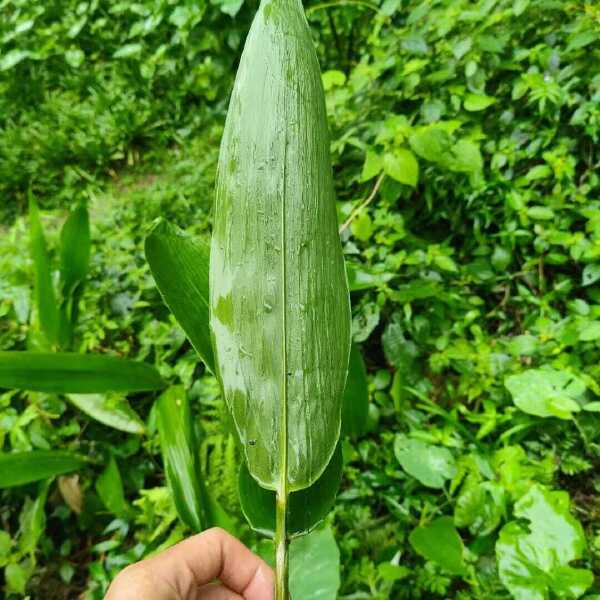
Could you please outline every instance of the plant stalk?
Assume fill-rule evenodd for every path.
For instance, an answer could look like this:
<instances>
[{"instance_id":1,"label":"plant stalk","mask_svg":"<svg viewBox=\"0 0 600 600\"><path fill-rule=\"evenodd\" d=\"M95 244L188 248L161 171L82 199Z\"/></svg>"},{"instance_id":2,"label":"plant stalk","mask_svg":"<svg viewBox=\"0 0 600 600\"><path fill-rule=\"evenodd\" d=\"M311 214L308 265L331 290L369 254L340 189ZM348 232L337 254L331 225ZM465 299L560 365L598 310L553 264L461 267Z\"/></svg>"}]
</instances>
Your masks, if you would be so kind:
<instances>
[{"instance_id":1,"label":"plant stalk","mask_svg":"<svg viewBox=\"0 0 600 600\"><path fill-rule=\"evenodd\" d=\"M288 569L288 545L286 519L288 494L285 488L282 493L278 492L276 500L276 523L275 536L276 570L275 593L275 600L289 600Z\"/></svg>"}]
</instances>

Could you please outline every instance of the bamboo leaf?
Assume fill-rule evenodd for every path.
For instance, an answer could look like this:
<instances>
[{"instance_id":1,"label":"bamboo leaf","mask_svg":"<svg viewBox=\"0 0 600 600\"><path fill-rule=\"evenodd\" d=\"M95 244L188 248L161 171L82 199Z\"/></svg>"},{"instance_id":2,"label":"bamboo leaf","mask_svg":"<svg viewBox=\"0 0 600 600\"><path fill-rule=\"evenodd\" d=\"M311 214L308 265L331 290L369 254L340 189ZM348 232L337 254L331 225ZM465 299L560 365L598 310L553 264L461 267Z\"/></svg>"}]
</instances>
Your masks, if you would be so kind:
<instances>
[{"instance_id":1,"label":"bamboo leaf","mask_svg":"<svg viewBox=\"0 0 600 600\"><path fill-rule=\"evenodd\" d=\"M342 412L342 433L351 437L357 437L364 434L367 430L369 403L368 384L365 365L360 351L357 345L352 345L350 356L348 375L343 399Z\"/></svg>"},{"instance_id":2,"label":"bamboo leaf","mask_svg":"<svg viewBox=\"0 0 600 600\"><path fill-rule=\"evenodd\" d=\"M71 212L64 224L61 231L60 258L60 277L63 296L71 295L76 287L85 280L89 270L90 252L91 243L90 238L89 216L86 206L82 204Z\"/></svg>"},{"instance_id":3,"label":"bamboo leaf","mask_svg":"<svg viewBox=\"0 0 600 600\"><path fill-rule=\"evenodd\" d=\"M209 328L209 309L208 272L210 246L200 238L195 240L161 219L146 238L145 249L146 257L158 288L164 301L183 329L195 349L210 370L214 373L214 360Z\"/></svg>"},{"instance_id":4,"label":"bamboo leaf","mask_svg":"<svg viewBox=\"0 0 600 600\"><path fill-rule=\"evenodd\" d=\"M177 512L182 522L195 532L199 532L208 527L219 526L231 531L233 527L231 521L225 512L206 490L201 473L198 448L188 399L183 386L172 386L163 393L157 402L158 427L160 436L162 454L168 485L171 491Z\"/></svg>"},{"instance_id":5,"label":"bamboo leaf","mask_svg":"<svg viewBox=\"0 0 600 600\"><path fill-rule=\"evenodd\" d=\"M54 393L76 394L99 393L110 391L148 391L163 388L163 383L159 374L152 366L142 362L133 361L110 356L86 354L66 353L8 352L0 352L0 387Z\"/></svg>"},{"instance_id":6,"label":"bamboo leaf","mask_svg":"<svg viewBox=\"0 0 600 600\"><path fill-rule=\"evenodd\" d=\"M308 488L290 494L287 519L288 536L295 536L305 534L317 525L327 514L332 507L341 482L343 462L342 457L341 447L339 443L330 462L320 478ZM240 467L239 484L239 495L242 511L253 529L265 535L273 537L275 531L276 511L276 493L263 488L253 479L245 463Z\"/></svg>"},{"instance_id":7,"label":"bamboo leaf","mask_svg":"<svg viewBox=\"0 0 600 600\"><path fill-rule=\"evenodd\" d=\"M90 251L91 243L88 211L84 204L80 204L68 217L61 230L60 258L60 280L62 296L60 306L60 347L65 348L71 348L74 330L78 317L78 305L89 269Z\"/></svg>"},{"instance_id":8,"label":"bamboo leaf","mask_svg":"<svg viewBox=\"0 0 600 600\"><path fill-rule=\"evenodd\" d=\"M262 2L247 39L229 107L219 158L210 263L211 328L215 344L217 370L242 443L250 473L265 489L295 491L311 486L323 472L335 448L340 433L341 407L350 350L350 320L349 297L336 214L324 96L316 53L300 2L285 0L277 4Z\"/></svg>"},{"instance_id":9,"label":"bamboo leaf","mask_svg":"<svg viewBox=\"0 0 600 600\"><path fill-rule=\"evenodd\" d=\"M29 204L30 234L30 250L34 266L35 278L35 295L39 324L49 344L54 347L58 344L59 332L59 310L52 281L52 274L50 260L40 219L38 206L34 198L30 195Z\"/></svg>"},{"instance_id":10,"label":"bamboo leaf","mask_svg":"<svg viewBox=\"0 0 600 600\"><path fill-rule=\"evenodd\" d=\"M99 394L94 393L88 394L67 394L67 397L71 403L84 413L99 422L120 431L140 435L145 432L144 423L136 412L132 409L123 392L117 392L113 393Z\"/></svg>"},{"instance_id":11,"label":"bamboo leaf","mask_svg":"<svg viewBox=\"0 0 600 600\"><path fill-rule=\"evenodd\" d=\"M0 489L22 485L71 472L77 470L86 463L81 457L66 451L37 450L36 451L12 453L0 453Z\"/></svg>"}]
</instances>

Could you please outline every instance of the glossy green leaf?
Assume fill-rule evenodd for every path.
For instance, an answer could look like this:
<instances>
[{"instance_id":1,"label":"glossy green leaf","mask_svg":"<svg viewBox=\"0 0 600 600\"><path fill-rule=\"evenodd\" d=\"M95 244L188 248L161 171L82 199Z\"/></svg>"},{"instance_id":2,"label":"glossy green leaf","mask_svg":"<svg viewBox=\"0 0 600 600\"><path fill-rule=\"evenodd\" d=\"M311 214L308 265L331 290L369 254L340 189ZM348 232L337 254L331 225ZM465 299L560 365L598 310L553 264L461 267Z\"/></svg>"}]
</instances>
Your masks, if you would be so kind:
<instances>
[{"instance_id":1,"label":"glossy green leaf","mask_svg":"<svg viewBox=\"0 0 600 600\"><path fill-rule=\"evenodd\" d=\"M214 359L209 330L209 282L208 275L210 246L201 239L193 239L165 221L160 220L145 240L145 253L157 286L165 303L169 308L183 329L195 349L210 370L214 372Z\"/></svg>"},{"instance_id":2,"label":"glossy green leaf","mask_svg":"<svg viewBox=\"0 0 600 600\"><path fill-rule=\"evenodd\" d=\"M31 195L29 203L30 237L30 248L34 266L35 280L35 295L39 324L49 344L53 346L58 345L60 321L59 310L52 281L52 269L39 214L39 210L35 200Z\"/></svg>"},{"instance_id":3,"label":"glossy green leaf","mask_svg":"<svg viewBox=\"0 0 600 600\"><path fill-rule=\"evenodd\" d=\"M366 433L368 422L369 398L367 375L365 365L359 347L353 344L351 349L348 374L343 398L342 413L342 434L352 437L357 437Z\"/></svg>"},{"instance_id":4,"label":"glossy green leaf","mask_svg":"<svg viewBox=\"0 0 600 600\"><path fill-rule=\"evenodd\" d=\"M82 203L75 210L70 213L61 230L60 257L60 280L61 290L59 339L61 348L68 349L72 346L74 329L77 322L79 302L83 289L84 282L89 270L90 250L91 243L88 210Z\"/></svg>"},{"instance_id":5,"label":"glossy green leaf","mask_svg":"<svg viewBox=\"0 0 600 600\"><path fill-rule=\"evenodd\" d=\"M293 600L336 600L338 590L340 586L340 554L332 531L330 527L314 531L308 535L294 540L290 547L290 595Z\"/></svg>"},{"instance_id":6,"label":"glossy green leaf","mask_svg":"<svg viewBox=\"0 0 600 600\"><path fill-rule=\"evenodd\" d=\"M500 580L516 599L546 600L550 591L560 598L580 598L593 583L593 574L590 570L571 567L569 563L582 557L586 544L583 528L570 512L569 495L562 491L551 491L539 485L534 485L515 505L514 511L515 517L528 521L526 525L519 521L511 521L502 528L496 547Z\"/></svg>"},{"instance_id":7,"label":"glossy green leaf","mask_svg":"<svg viewBox=\"0 0 600 600\"><path fill-rule=\"evenodd\" d=\"M158 373L152 366L142 362L133 361L110 356L72 353L9 352L0 352L0 388L11 388L52 393L71 393L76 394L99 393L107 391L147 391L163 388L163 383Z\"/></svg>"},{"instance_id":8,"label":"glossy green leaf","mask_svg":"<svg viewBox=\"0 0 600 600\"><path fill-rule=\"evenodd\" d=\"M341 482L343 463L342 458L341 445L339 444L329 464L319 479L308 488L290 494L288 505L288 534L292 536L304 534L311 529L324 518L332 507ZM239 486L239 495L242 512L254 530L269 536L273 536L275 529L275 492L263 488L253 479L245 463L240 467Z\"/></svg>"},{"instance_id":9,"label":"glossy green leaf","mask_svg":"<svg viewBox=\"0 0 600 600\"><path fill-rule=\"evenodd\" d=\"M466 571L463 555L464 549L462 541L455 527L451 517L445 516L438 518L426 525L415 528L409 536L409 541L414 550L423 557L437 564L450 573L457 575L464 575Z\"/></svg>"},{"instance_id":10,"label":"glossy green leaf","mask_svg":"<svg viewBox=\"0 0 600 600\"><path fill-rule=\"evenodd\" d=\"M78 470L86 463L82 458L72 453L64 451L41 450L29 451L31 452L0 453L0 489L22 485Z\"/></svg>"},{"instance_id":11,"label":"glossy green leaf","mask_svg":"<svg viewBox=\"0 0 600 600\"><path fill-rule=\"evenodd\" d=\"M581 407L577 400L581 398L587 389L584 381L571 373L550 368L542 369L529 369L517 375L513 375L505 379L505 385L511 395L516 406L524 412L541 417L556 417L564 419L570 419L573 413L581 411Z\"/></svg>"},{"instance_id":12,"label":"glossy green leaf","mask_svg":"<svg viewBox=\"0 0 600 600\"><path fill-rule=\"evenodd\" d=\"M157 420L164 466L168 483L179 518L191 529L197 532L212 526L220 526L232 532L233 528L231 520L219 504L213 499L205 488L200 467L198 447L194 429L194 425L185 389L181 386L172 386L163 393L157 402Z\"/></svg>"},{"instance_id":13,"label":"glossy green leaf","mask_svg":"<svg viewBox=\"0 0 600 600\"><path fill-rule=\"evenodd\" d=\"M453 478L456 473L456 467L454 457L448 449L433 445L401 434L396 436L394 450L396 457L405 471L420 481L423 485L433 488L442 488L446 480Z\"/></svg>"},{"instance_id":14,"label":"glossy green leaf","mask_svg":"<svg viewBox=\"0 0 600 600\"><path fill-rule=\"evenodd\" d=\"M114 456L111 456L107 466L96 481L95 489L103 503L109 511L118 516L123 515L127 512L127 503L125 497L122 480L118 466Z\"/></svg>"},{"instance_id":15,"label":"glossy green leaf","mask_svg":"<svg viewBox=\"0 0 600 600\"><path fill-rule=\"evenodd\" d=\"M344 263L338 231L324 95L317 57L301 3L296 0L287 0L261 3L245 45L229 107L218 165L210 270L211 323L218 373L253 477L265 488L293 491L310 486L324 471L336 446L340 430L340 415L350 347L350 310Z\"/></svg>"},{"instance_id":16,"label":"glossy green leaf","mask_svg":"<svg viewBox=\"0 0 600 600\"><path fill-rule=\"evenodd\" d=\"M143 421L139 416L132 408L122 393L114 392L116 393L96 394L67 394L67 397L74 406L92 418L103 424L118 430L134 434L144 434L145 428Z\"/></svg>"},{"instance_id":17,"label":"glossy green leaf","mask_svg":"<svg viewBox=\"0 0 600 600\"><path fill-rule=\"evenodd\" d=\"M67 296L73 293L75 287L85 280L89 269L91 239L90 235L89 216L86 206L81 204L70 213L62 228L60 236L60 279L63 296Z\"/></svg>"}]
</instances>

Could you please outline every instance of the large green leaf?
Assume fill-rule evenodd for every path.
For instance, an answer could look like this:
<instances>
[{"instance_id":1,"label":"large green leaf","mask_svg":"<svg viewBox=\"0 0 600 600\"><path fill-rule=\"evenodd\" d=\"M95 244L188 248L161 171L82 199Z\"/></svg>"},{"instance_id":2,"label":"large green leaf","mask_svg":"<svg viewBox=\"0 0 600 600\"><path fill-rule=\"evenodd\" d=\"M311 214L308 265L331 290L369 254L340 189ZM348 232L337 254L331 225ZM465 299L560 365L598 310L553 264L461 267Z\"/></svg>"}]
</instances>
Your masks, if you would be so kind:
<instances>
[{"instance_id":1,"label":"large green leaf","mask_svg":"<svg viewBox=\"0 0 600 600\"><path fill-rule=\"evenodd\" d=\"M86 462L80 457L67 451L37 450L36 451L12 453L0 453L0 489L21 485L71 472L80 468Z\"/></svg>"},{"instance_id":2,"label":"large green leaf","mask_svg":"<svg viewBox=\"0 0 600 600\"><path fill-rule=\"evenodd\" d=\"M369 401L368 384L365 365L359 348L354 344L351 349L348 374L343 398L342 413L342 434L354 437L362 435L366 432L368 419Z\"/></svg>"},{"instance_id":3,"label":"large green leaf","mask_svg":"<svg viewBox=\"0 0 600 600\"><path fill-rule=\"evenodd\" d=\"M145 241L145 253L157 286L165 303L169 308L183 329L195 349L210 370L214 372L214 360L209 328L209 304L208 275L210 246L201 239L193 239L165 221L160 219Z\"/></svg>"},{"instance_id":4,"label":"large green leaf","mask_svg":"<svg viewBox=\"0 0 600 600\"><path fill-rule=\"evenodd\" d=\"M528 521L527 525L517 521L511 521L502 528L496 547L500 580L518 600L545 600L550 590L559 598L580 598L593 583L593 574L590 570L571 567L569 563L582 557L586 544L583 528L570 512L569 494L562 491L551 491L539 485L534 485L515 505L514 516Z\"/></svg>"},{"instance_id":5,"label":"large green leaf","mask_svg":"<svg viewBox=\"0 0 600 600\"><path fill-rule=\"evenodd\" d=\"M306 533L325 517L334 504L341 480L343 464L342 458L341 445L339 444L330 462L320 478L308 488L290 494L288 506L288 535L293 536ZM273 536L275 530L276 510L275 512L276 493L260 487L250 474L245 463L240 467L239 488L239 495L242 511L253 529L269 536Z\"/></svg>"},{"instance_id":6,"label":"large green leaf","mask_svg":"<svg viewBox=\"0 0 600 600\"><path fill-rule=\"evenodd\" d=\"M135 434L143 434L145 430L144 423L136 412L132 409L123 392L112 392L114 393L96 394L67 394L67 397L74 406L92 418L103 424L118 430Z\"/></svg>"},{"instance_id":7,"label":"large green leaf","mask_svg":"<svg viewBox=\"0 0 600 600\"><path fill-rule=\"evenodd\" d=\"M350 348L350 316L349 297L336 213L324 95L315 49L301 4L295 0L261 4L246 41L228 111L219 158L210 263L210 313L218 373L241 440L251 474L263 487L284 492L306 488L319 478L329 462L339 437L341 405Z\"/></svg>"},{"instance_id":8,"label":"large green leaf","mask_svg":"<svg viewBox=\"0 0 600 600\"><path fill-rule=\"evenodd\" d=\"M147 391L163 388L163 383L157 371L148 364L110 356L72 353L7 352L0 352L0 387L55 393L71 393L75 394L98 393L109 391Z\"/></svg>"},{"instance_id":9,"label":"large green leaf","mask_svg":"<svg viewBox=\"0 0 600 600\"><path fill-rule=\"evenodd\" d=\"M38 206L34 198L30 195L29 206L30 234L30 246L35 272L35 295L39 324L50 346L57 346L59 339L59 331L60 323L59 310L52 281L52 271L43 230L40 219Z\"/></svg>"},{"instance_id":10,"label":"large green leaf","mask_svg":"<svg viewBox=\"0 0 600 600\"><path fill-rule=\"evenodd\" d=\"M577 400L581 398L586 390L586 385L583 380L568 372L547 367L542 369L530 369L523 372L506 378L505 384L511 395L516 406L526 413L542 417L556 417L564 419L570 419L573 413L581 411L581 407Z\"/></svg>"},{"instance_id":11,"label":"large green leaf","mask_svg":"<svg viewBox=\"0 0 600 600\"><path fill-rule=\"evenodd\" d=\"M188 399L183 386L172 386L163 393L157 402L158 427L160 436L162 455L168 483L179 518L192 530L198 532L207 527L219 526L232 531L232 524L226 513L207 491L203 481L200 467L198 447Z\"/></svg>"},{"instance_id":12,"label":"large green leaf","mask_svg":"<svg viewBox=\"0 0 600 600\"><path fill-rule=\"evenodd\" d=\"M458 575L465 574L466 568L463 557L463 544L451 517L445 516L438 518L429 524L415 528L409 536L410 543L416 552L427 559L436 563L450 573Z\"/></svg>"}]
</instances>

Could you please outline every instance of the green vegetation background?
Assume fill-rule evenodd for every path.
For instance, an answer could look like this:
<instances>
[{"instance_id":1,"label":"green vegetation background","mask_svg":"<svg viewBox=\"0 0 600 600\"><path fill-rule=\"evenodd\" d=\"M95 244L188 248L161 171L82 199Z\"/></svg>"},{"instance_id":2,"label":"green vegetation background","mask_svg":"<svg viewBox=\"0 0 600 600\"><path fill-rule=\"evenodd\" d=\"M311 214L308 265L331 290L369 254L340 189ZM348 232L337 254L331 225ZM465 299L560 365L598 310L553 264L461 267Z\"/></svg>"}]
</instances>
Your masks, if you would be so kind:
<instances>
[{"instance_id":1,"label":"green vegetation background","mask_svg":"<svg viewBox=\"0 0 600 600\"><path fill-rule=\"evenodd\" d=\"M353 331L367 365L370 394L369 433L344 443L344 476L338 502L329 519L341 553L341 598L423 598L492 599L600 598L600 151L600 6L591 0L366 0L306 4L323 71L330 123L340 225L365 198L373 198L341 233L352 283ZM250 545L258 542L241 519L236 496L237 456L216 388L158 295L143 255L143 239L155 217L163 216L193 233L208 232L218 145L237 61L257 2L250 0L123 0L0 0L0 349L37 348L40 342L32 299L32 273L25 211L30 191L38 200L52 247L68 209L84 199L90 208L93 238L91 277L83 296L77 342L81 351L116 353L155 364L167 381L187 387L203 438L201 457L216 496L239 518L239 535ZM185 535L166 492L152 407L155 396L141 393L128 399L141 420L131 435L99 424L53 395L0 393L0 447L3 451L54 448L76 449L92 458L95 465L49 489L32 486L0 492L0 582L7 596L29 594L34 598L101 598L109 580L124 565ZM109 499L121 480L125 497Z\"/></svg>"}]
</instances>

